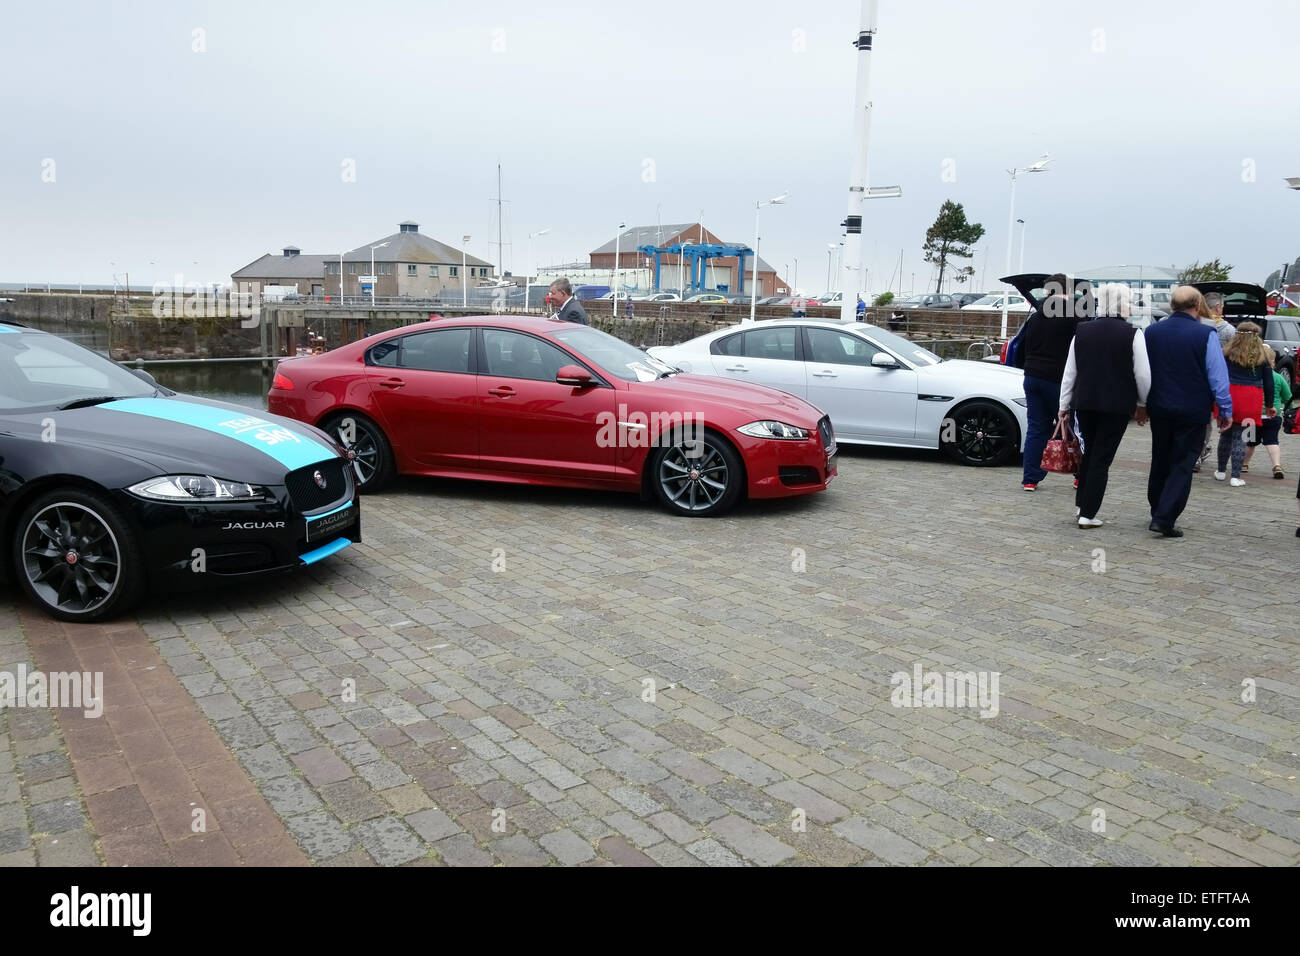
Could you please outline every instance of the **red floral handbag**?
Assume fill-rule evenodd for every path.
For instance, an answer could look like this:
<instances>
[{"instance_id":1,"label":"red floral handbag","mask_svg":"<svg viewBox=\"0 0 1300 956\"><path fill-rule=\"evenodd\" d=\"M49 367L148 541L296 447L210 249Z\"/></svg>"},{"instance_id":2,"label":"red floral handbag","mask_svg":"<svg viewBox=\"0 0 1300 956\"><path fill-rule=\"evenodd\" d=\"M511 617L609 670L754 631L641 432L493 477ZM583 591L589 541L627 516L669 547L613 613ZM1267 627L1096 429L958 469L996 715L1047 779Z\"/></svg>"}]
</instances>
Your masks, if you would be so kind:
<instances>
[{"instance_id":1,"label":"red floral handbag","mask_svg":"<svg viewBox=\"0 0 1300 956\"><path fill-rule=\"evenodd\" d=\"M1054 433L1045 446L1040 467L1047 471L1074 475L1079 470L1082 454L1079 441L1067 418L1059 418Z\"/></svg>"}]
</instances>

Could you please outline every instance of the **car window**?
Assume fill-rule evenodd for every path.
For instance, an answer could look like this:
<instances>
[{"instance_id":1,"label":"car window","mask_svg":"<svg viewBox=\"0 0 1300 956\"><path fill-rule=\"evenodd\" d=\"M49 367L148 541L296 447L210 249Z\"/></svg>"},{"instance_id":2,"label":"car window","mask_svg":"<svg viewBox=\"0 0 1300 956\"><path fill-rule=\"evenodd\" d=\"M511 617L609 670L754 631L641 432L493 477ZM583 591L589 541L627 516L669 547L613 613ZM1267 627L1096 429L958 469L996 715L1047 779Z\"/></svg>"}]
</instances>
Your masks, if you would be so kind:
<instances>
[{"instance_id":1,"label":"car window","mask_svg":"<svg viewBox=\"0 0 1300 956\"><path fill-rule=\"evenodd\" d=\"M744 333L737 333L715 340L712 344L710 350L712 354L735 356L740 356L744 354Z\"/></svg>"},{"instance_id":2,"label":"car window","mask_svg":"<svg viewBox=\"0 0 1300 956\"><path fill-rule=\"evenodd\" d=\"M1287 342L1295 342L1300 341L1300 331L1295 323L1272 318L1269 324L1266 337Z\"/></svg>"},{"instance_id":3,"label":"car window","mask_svg":"<svg viewBox=\"0 0 1300 956\"><path fill-rule=\"evenodd\" d=\"M801 358L798 346L798 327L784 327L750 330L744 334L744 357L785 360L797 360Z\"/></svg>"},{"instance_id":4,"label":"car window","mask_svg":"<svg viewBox=\"0 0 1300 956\"><path fill-rule=\"evenodd\" d=\"M367 364L385 367L397 367L400 348L400 339L395 338L384 341L372 347L367 354Z\"/></svg>"},{"instance_id":5,"label":"car window","mask_svg":"<svg viewBox=\"0 0 1300 956\"><path fill-rule=\"evenodd\" d=\"M65 385L92 392L102 392L110 394L108 376L101 370L88 367L70 355L62 354L42 346L33 344L14 356L14 363L27 381L38 384Z\"/></svg>"},{"instance_id":6,"label":"car window","mask_svg":"<svg viewBox=\"0 0 1300 956\"><path fill-rule=\"evenodd\" d=\"M430 371L468 373L470 369L470 328L461 328L415 333L401 338L400 365L405 368Z\"/></svg>"},{"instance_id":7,"label":"car window","mask_svg":"<svg viewBox=\"0 0 1300 956\"><path fill-rule=\"evenodd\" d=\"M870 365L872 356L881 351L860 337L831 329L807 328L807 333L811 356L810 360L816 363L858 365Z\"/></svg>"},{"instance_id":8,"label":"car window","mask_svg":"<svg viewBox=\"0 0 1300 956\"><path fill-rule=\"evenodd\" d=\"M483 365L487 374L512 378L554 382L558 371L563 367L574 363L573 358L559 348L532 336L508 330L494 329L483 329L484 352Z\"/></svg>"}]
</instances>

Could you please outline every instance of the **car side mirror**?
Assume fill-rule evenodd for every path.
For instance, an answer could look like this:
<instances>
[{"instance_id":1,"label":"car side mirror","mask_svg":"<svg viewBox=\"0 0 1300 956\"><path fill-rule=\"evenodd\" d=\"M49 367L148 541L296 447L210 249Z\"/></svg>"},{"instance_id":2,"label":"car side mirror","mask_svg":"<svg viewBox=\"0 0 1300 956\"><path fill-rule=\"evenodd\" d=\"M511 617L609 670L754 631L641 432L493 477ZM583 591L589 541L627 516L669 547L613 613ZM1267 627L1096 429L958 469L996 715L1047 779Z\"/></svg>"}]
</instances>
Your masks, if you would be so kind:
<instances>
[{"instance_id":1,"label":"car side mirror","mask_svg":"<svg viewBox=\"0 0 1300 956\"><path fill-rule=\"evenodd\" d=\"M579 388L590 387L592 381L590 372L578 365L566 365L558 370L556 377L556 383Z\"/></svg>"},{"instance_id":2,"label":"car side mirror","mask_svg":"<svg viewBox=\"0 0 1300 956\"><path fill-rule=\"evenodd\" d=\"M152 375L142 368L127 368L131 373L153 387L158 387L158 383Z\"/></svg>"},{"instance_id":3,"label":"car side mirror","mask_svg":"<svg viewBox=\"0 0 1300 956\"><path fill-rule=\"evenodd\" d=\"M878 352L873 355L870 363L872 367L890 369L896 369L900 367L896 359L889 355L883 352Z\"/></svg>"}]
</instances>

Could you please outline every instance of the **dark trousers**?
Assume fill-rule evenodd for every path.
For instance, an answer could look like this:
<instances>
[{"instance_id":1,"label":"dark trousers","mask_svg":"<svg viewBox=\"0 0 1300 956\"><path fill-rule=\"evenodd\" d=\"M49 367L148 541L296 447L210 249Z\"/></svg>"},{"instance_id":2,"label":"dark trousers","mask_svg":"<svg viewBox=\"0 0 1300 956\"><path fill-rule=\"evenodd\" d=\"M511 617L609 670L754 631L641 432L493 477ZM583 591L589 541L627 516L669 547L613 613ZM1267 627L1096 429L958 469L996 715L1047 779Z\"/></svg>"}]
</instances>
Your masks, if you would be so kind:
<instances>
[{"instance_id":1,"label":"dark trousers","mask_svg":"<svg viewBox=\"0 0 1300 956\"><path fill-rule=\"evenodd\" d=\"M1153 415L1150 420L1152 435L1152 459L1148 485L1148 498L1153 522L1163 528L1172 528L1185 508L1190 492L1194 465L1199 458L1204 438L1204 425L1199 421L1193 422Z\"/></svg>"},{"instance_id":2,"label":"dark trousers","mask_svg":"<svg viewBox=\"0 0 1300 956\"><path fill-rule=\"evenodd\" d=\"M1078 477L1079 485L1076 494L1076 504L1080 509L1080 518L1095 518L1103 500L1108 480L1108 471L1114 459L1126 429L1129 419L1128 414L1078 410L1077 415L1083 439L1084 451Z\"/></svg>"},{"instance_id":3,"label":"dark trousers","mask_svg":"<svg viewBox=\"0 0 1300 956\"><path fill-rule=\"evenodd\" d=\"M1044 449L1053 432L1059 408L1061 382L1024 375L1023 382L1027 405L1027 429L1024 447L1022 482L1035 484L1042 481L1048 473L1040 466Z\"/></svg>"}]
</instances>

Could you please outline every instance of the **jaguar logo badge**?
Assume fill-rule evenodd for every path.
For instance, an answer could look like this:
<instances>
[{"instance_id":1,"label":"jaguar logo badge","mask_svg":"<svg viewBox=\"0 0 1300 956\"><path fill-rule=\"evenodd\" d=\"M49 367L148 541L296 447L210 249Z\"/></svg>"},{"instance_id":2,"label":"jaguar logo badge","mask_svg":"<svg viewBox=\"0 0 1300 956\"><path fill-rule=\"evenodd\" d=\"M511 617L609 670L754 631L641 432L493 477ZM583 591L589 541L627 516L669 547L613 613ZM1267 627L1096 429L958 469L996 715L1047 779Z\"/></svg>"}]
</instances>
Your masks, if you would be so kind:
<instances>
[{"instance_id":1,"label":"jaguar logo badge","mask_svg":"<svg viewBox=\"0 0 1300 956\"><path fill-rule=\"evenodd\" d=\"M315 470L313 474L314 480L318 487L324 490L327 486L327 482L325 478L319 470Z\"/></svg>"}]
</instances>

